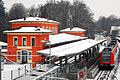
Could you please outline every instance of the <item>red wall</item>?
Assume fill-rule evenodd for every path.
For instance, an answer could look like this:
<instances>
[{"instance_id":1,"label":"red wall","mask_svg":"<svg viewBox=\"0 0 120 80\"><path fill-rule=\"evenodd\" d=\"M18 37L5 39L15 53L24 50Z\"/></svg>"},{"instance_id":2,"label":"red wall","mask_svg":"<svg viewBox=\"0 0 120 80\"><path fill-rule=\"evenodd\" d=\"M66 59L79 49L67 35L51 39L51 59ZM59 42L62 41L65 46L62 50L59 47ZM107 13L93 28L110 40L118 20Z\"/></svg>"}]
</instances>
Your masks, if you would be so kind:
<instances>
[{"instance_id":1,"label":"red wall","mask_svg":"<svg viewBox=\"0 0 120 80\"><path fill-rule=\"evenodd\" d=\"M22 37L26 37L27 41L27 46L31 46L31 37L33 37L34 36L36 40L34 41L36 41L36 45L31 47L33 48L32 49L28 49L32 51L32 55L37 55L32 57L32 62L42 62L43 61L43 57L39 56L38 54L38 57L36 52L39 50L40 50L44 49L43 44L44 43L40 41L43 40L44 40L44 37L47 42L49 39L49 35L48 34L44 34L40 35L42 34L36 35L37 34L33 35L34 34L30 35L26 34L28 35L23 34L25 35L20 34L16 33L18 34L9 34L7 35L8 49L8 55L12 55L14 56L8 56L8 59L13 60L11 61L17 62L17 58L16 60L17 57L15 55L17 55L17 50L21 50L16 48L18 47L14 46L13 45L13 37L18 37L18 46L21 46L22 44ZM26 50L28 50L27 48Z\"/></svg>"},{"instance_id":2,"label":"red wall","mask_svg":"<svg viewBox=\"0 0 120 80\"><path fill-rule=\"evenodd\" d=\"M58 23L54 23L42 22L12 22L11 25L12 29L14 29L25 26L27 27L28 25L28 27L31 26L35 26L43 28L52 30L52 27L55 28L55 32L57 35L58 31L58 28L59 24Z\"/></svg>"},{"instance_id":3,"label":"red wall","mask_svg":"<svg viewBox=\"0 0 120 80\"><path fill-rule=\"evenodd\" d=\"M83 37L85 36L85 32L72 32L74 31L70 32L71 31L67 32L62 32L65 33L75 35Z\"/></svg>"}]
</instances>

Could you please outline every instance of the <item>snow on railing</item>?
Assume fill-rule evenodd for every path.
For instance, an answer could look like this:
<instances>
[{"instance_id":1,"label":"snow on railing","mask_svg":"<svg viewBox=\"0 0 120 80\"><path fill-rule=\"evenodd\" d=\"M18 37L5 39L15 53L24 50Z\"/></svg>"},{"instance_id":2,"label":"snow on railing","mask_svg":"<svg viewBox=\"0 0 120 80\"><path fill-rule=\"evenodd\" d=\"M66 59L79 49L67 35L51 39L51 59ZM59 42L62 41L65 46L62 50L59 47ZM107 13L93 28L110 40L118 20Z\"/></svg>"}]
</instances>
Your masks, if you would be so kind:
<instances>
[{"instance_id":1,"label":"snow on railing","mask_svg":"<svg viewBox=\"0 0 120 80\"><path fill-rule=\"evenodd\" d=\"M21 76L25 75L30 72L31 68L29 67L32 65L28 64L24 64L26 65L22 65L19 67L15 68L11 70L3 70L2 73L2 80L13 80ZM15 63L15 65L16 65L16 64Z\"/></svg>"},{"instance_id":2,"label":"snow on railing","mask_svg":"<svg viewBox=\"0 0 120 80\"><path fill-rule=\"evenodd\" d=\"M47 79L54 79L65 80L69 80L67 78L63 78L51 76L52 73L56 73L57 75L57 72L60 68L60 66L56 66L52 68L46 72L32 80L36 80Z\"/></svg>"}]
</instances>

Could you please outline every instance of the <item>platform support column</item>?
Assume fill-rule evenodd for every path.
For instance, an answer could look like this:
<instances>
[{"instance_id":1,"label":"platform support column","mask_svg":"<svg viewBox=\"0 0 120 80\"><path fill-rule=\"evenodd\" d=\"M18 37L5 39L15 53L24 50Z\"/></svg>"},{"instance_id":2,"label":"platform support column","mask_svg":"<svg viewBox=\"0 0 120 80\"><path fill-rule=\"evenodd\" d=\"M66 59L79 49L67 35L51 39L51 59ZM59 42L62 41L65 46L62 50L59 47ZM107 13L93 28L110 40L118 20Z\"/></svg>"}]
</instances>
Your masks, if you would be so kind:
<instances>
[{"instance_id":1,"label":"platform support column","mask_svg":"<svg viewBox=\"0 0 120 80\"><path fill-rule=\"evenodd\" d=\"M65 72L68 73L69 73L69 68L68 59L69 58L65 57L65 62L66 68Z\"/></svg>"},{"instance_id":2,"label":"platform support column","mask_svg":"<svg viewBox=\"0 0 120 80\"><path fill-rule=\"evenodd\" d=\"M94 57L96 53L95 52L95 47L93 47L92 52L92 56Z\"/></svg>"},{"instance_id":3,"label":"platform support column","mask_svg":"<svg viewBox=\"0 0 120 80\"><path fill-rule=\"evenodd\" d=\"M77 56L74 56L74 58L75 64L74 62L75 65L75 69L77 65Z\"/></svg>"},{"instance_id":4,"label":"platform support column","mask_svg":"<svg viewBox=\"0 0 120 80\"><path fill-rule=\"evenodd\" d=\"M62 73L62 58L60 58L60 70Z\"/></svg>"},{"instance_id":5,"label":"platform support column","mask_svg":"<svg viewBox=\"0 0 120 80\"><path fill-rule=\"evenodd\" d=\"M91 58L91 49L89 49L89 55Z\"/></svg>"},{"instance_id":6,"label":"platform support column","mask_svg":"<svg viewBox=\"0 0 120 80\"><path fill-rule=\"evenodd\" d=\"M81 60L81 55L79 55L79 63Z\"/></svg>"}]
</instances>

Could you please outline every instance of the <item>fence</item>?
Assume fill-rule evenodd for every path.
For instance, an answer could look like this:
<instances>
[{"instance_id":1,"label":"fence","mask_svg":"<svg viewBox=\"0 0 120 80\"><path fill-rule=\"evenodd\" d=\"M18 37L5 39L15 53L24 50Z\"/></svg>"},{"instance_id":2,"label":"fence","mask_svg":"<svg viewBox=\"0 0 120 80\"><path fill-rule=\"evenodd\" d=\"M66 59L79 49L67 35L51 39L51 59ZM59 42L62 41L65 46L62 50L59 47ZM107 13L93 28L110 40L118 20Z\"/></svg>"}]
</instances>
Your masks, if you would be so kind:
<instances>
[{"instance_id":1,"label":"fence","mask_svg":"<svg viewBox=\"0 0 120 80\"><path fill-rule=\"evenodd\" d=\"M30 64L26 64L24 65L20 65L19 67L9 70L3 70L2 73L2 80L12 80L20 77L27 74L28 72L29 74L32 68L32 65Z\"/></svg>"},{"instance_id":2,"label":"fence","mask_svg":"<svg viewBox=\"0 0 120 80\"><path fill-rule=\"evenodd\" d=\"M66 78L62 78L58 76L58 71L59 73L60 67L58 66L54 66L54 67L50 69L46 72L39 76L34 79L35 80L69 80Z\"/></svg>"}]
</instances>

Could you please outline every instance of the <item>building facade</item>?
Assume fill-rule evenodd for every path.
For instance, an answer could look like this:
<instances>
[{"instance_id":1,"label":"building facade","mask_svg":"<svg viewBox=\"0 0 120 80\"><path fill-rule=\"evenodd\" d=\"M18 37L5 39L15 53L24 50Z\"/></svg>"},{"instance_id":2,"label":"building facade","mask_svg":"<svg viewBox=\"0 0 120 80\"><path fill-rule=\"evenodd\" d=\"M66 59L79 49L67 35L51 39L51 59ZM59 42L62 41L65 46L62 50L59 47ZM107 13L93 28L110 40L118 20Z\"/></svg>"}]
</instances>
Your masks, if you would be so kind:
<instances>
[{"instance_id":1,"label":"building facade","mask_svg":"<svg viewBox=\"0 0 120 80\"><path fill-rule=\"evenodd\" d=\"M24 18L15 20L8 21L11 23L12 30L13 29L19 28L24 26L28 27L31 26L36 26L41 28L48 29L52 31L52 34L58 34L59 22L51 20L45 19L46 18L34 17L26 17L28 18Z\"/></svg>"},{"instance_id":2,"label":"building facade","mask_svg":"<svg viewBox=\"0 0 120 80\"><path fill-rule=\"evenodd\" d=\"M67 28L60 31L63 33L65 33L74 35L78 36L85 37L85 34L86 30L76 27L72 27L74 28Z\"/></svg>"},{"instance_id":3,"label":"building facade","mask_svg":"<svg viewBox=\"0 0 120 80\"><path fill-rule=\"evenodd\" d=\"M42 40L48 41L49 39L49 35L51 32L50 30L44 29L37 27L21 27L20 29L5 31L3 32L7 34L8 51L8 59L15 62L22 63L34 63L41 62L45 59L43 58L45 57L37 55L36 51L37 52L39 50L43 50L44 48L44 42L43 44Z\"/></svg>"}]
</instances>

